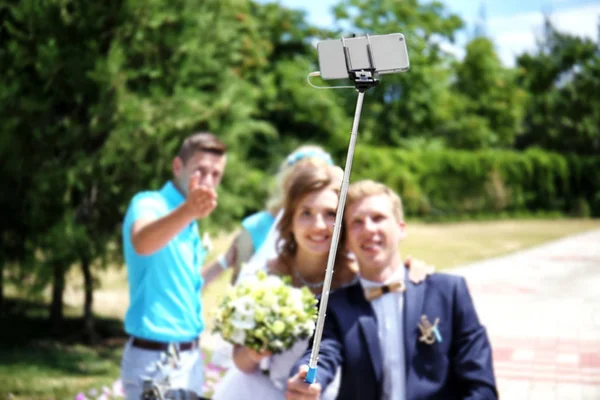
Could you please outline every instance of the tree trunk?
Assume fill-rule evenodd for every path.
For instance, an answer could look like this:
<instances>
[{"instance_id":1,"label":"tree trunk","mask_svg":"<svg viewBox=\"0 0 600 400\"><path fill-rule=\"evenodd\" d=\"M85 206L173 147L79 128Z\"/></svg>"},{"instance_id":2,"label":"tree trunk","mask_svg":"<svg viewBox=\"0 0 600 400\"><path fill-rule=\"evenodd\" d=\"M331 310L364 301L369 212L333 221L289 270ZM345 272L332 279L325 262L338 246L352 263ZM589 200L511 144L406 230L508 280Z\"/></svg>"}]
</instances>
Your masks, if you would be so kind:
<instances>
[{"instance_id":1,"label":"tree trunk","mask_svg":"<svg viewBox=\"0 0 600 400\"><path fill-rule=\"evenodd\" d=\"M54 333L59 333L63 320L63 297L65 286L65 269L62 265L56 264L53 267L53 277L52 298L50 308L50 324Z\"/></svg>"},{"instance_id":2,"label":"tree trunk","mask_svg":"<svg viewBox=\"0 0 600 400\"><path fill-rule=\"evenodd\" d=\"M4 279L4 262L0 260L0 315L1 317L4 313L4 293L3 289Z\"/></svg>"},{"instance_id":3,"label":"tree trunk","mask_svg":"<svg viewBox=\"0 0 600 400\"><path fill-rule=\"evenodd\" d=\"M83 319L85 336L90 344L94 344L96 340L95 323L93 313L93 278L91 270L90 260L86 257L81 257L81 264L84 280L84 294Z\"/></svg>"}]
</instances>

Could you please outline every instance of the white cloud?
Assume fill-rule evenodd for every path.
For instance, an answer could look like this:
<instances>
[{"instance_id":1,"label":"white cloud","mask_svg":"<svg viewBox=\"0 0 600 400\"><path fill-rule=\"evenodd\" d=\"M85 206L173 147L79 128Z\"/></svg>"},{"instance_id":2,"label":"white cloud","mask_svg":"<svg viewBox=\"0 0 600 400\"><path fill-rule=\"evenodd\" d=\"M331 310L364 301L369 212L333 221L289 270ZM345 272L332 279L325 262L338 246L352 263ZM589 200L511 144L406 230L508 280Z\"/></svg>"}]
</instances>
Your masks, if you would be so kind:
<instances>
[{"instance_id":1,"label":"white cloud","mask_svg":"<svg viewBox=\"0 0 600 400\"><path fill-rule=\"evenodd\" d=\"M495 36L495 43L497 51L499 57L505 65L511 66L515 65L516 57L521 54L527 51L531 51L535 46L535 38L533 32L526 32L523 31L519 32L515 32L502 34Z\"/></svg>"},{"instance_id":2,"label":"white cloud","mask_svg":"<svg viewBox=\"0 0 600 400\"><path fill-rule=\"evenodd\" d=\"M564 30L576 35L598 39L598 24L600 20L600 4L591 4L575 9L565 10L551 15L551 19L556 25L559 30Z\"/></svg>"},{"instance_id":3,"label":"white cloud","mask_svg":"<svg viewBox=\"0 0 600 400\"><path fill-rule=\"evenodd\" d=\"M495 41L499 56L506 65L515 65L515 56L524 52L535 49L536 38L541 34L544 20L542 12L526 12L504 17L493 17L488 20L488 33ZM551 12L550 18L558 30L572 34L598 40L598 19L600 15L600 4L587 4Z\"/></svg>"}]
</instances>

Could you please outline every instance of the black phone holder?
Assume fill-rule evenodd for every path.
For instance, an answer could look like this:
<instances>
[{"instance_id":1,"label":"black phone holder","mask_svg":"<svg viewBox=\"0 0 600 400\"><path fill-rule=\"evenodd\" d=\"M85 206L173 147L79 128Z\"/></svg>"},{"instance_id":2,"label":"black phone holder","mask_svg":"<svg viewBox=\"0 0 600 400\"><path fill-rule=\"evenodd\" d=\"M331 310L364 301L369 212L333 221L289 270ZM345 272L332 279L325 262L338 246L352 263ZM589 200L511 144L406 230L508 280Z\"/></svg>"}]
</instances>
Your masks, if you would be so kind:
<instances>
[{"instance_id":1,"label":"black phone holder","mask_svg":"<svg viewBox=\"0 0 600 400\"><path fill-rule=\"evenodd\" d=\"M374 61L369 35L366 35L368 43L367 44L367 52L369 63L369 68L354 69L351 60L350 48L345 45L345 38L341 38L343 47L345 60L349 78L354 84L356 90L362 93L369 89L378 85L380 81L375 78L376 68Z\"/></svg>"}]
</instances>

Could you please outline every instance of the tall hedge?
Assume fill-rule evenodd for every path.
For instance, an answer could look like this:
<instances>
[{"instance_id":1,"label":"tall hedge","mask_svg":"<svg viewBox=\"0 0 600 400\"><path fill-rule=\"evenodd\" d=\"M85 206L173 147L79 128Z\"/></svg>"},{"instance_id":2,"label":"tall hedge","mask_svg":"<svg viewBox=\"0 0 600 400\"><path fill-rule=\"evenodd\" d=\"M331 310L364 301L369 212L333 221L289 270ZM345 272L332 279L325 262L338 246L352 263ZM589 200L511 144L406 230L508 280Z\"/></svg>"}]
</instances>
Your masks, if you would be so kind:
<instances>
[{"instance_id":1,"label":"tall hedge","mask_svg":"<svg viewBox=\"0 0 600 400\"><path fill-rule=\"evenodd\" d=\"M479 215L505 213L517 215L547 213L566 214L580 216L600 216L600 157L586 157L565 155L534 149L523 152L496 150L467 151L451 150L408 151L398 149L358 146L355 154L352 181L367 178L384 182L397 190L402 196L407 213L413 216L449 219Z\"/></svg>"}]
</instances>

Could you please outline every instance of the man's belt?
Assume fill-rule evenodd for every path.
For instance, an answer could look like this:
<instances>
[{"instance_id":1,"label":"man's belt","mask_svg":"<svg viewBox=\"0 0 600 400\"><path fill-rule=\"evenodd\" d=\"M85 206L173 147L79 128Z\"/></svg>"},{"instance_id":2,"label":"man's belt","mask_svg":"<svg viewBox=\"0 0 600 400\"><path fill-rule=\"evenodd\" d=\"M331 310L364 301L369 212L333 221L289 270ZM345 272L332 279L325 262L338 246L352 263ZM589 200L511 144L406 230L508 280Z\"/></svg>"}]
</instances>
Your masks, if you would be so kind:
<instances>
[{"instance_id":1,"label":"man's belt","mask_svg":"<svg viewBox=\"0 0 600 400\"><path fill-rule=\"evenodd\" d=\"M170 343L160 342L153 341L139 338L133 337L132 346L138 348L148 350L163 351L167 351ZM181 351L185 351L198 348L198 340L192 340L194 341L182 342L171 342Z\"/></svg>"}]
</instances>

